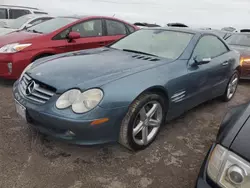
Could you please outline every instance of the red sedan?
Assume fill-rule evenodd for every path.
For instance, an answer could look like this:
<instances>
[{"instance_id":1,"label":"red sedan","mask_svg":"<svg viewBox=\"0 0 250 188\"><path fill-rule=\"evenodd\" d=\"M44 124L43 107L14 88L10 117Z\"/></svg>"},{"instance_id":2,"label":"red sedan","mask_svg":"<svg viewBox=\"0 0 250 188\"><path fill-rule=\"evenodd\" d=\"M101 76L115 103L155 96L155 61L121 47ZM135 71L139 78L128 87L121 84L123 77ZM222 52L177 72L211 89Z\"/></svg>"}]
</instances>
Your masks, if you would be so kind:
<instances>
[{"instance_id":1,"label":"red sedan","mask_svg":"<svg viewBox=\"0 0 250 188\"><path fill-rule=\"evenodd\" d=\"M101 47L117 40L124 36L129 34L140 28L118 19L112 17L94 16L85 16L83 17L58 17L28 28L30 29L16 32L0 37L0 77L8 79L17 79L28 64L40 58L60 53Z\"/></svg>"}]
</instances>

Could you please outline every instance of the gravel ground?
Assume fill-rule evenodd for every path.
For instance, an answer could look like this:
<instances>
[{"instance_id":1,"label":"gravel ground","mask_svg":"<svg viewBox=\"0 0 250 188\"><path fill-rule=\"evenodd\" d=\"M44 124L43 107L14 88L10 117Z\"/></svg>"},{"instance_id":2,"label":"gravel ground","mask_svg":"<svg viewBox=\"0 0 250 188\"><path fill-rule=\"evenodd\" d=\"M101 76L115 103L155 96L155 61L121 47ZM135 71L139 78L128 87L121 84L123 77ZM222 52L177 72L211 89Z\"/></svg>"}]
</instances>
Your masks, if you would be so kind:
<instances>
[{"instance_id":1,"label":"gravel ground","mask_svg":"<svg viewBox=\"0 0 250 188\"><path fill-rule=\"evenodd\" d=\"M11 89L13 83L4 81L0 81L0 188L7 188L93 188L149 188L153 187L162 188L188 188L194 187L198 172L203 159L209 147L215 138L220 123L224 115L230 106L242 103L250 99L250 83L246 82L241 83L233 100L228 103L224 103L218 100L209 101L188 112L181 117L167 124L162 130L159 136L151 146L143 151L136 153L132 153L116 144L102 146L88 147L69 145L65 143L50 140L29 130L26 124L17 116L14 108Z\"/></svg>"}]
</instances>

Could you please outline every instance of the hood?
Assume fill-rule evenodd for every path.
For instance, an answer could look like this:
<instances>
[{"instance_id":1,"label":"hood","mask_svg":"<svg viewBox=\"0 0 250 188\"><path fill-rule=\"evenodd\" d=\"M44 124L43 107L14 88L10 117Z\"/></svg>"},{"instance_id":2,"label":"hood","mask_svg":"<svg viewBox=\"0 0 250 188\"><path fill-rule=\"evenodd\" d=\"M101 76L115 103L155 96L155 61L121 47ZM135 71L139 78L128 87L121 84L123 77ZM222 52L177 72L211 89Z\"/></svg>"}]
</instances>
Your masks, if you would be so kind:
<instances>
[{"instance_id":1,"label":"hood","mask_svg":"<svg viewBox=\"0 0 250 188\"><path fill-rule=\"evenodd\" d=\"M6 28L0 28L0 36L5 35L12 32L16 31L16 29Z\"/></svg>"},{"instance_id":2,"label":"hood","mask_svg":"<svg viewBox=\"0 0 250 188\"><path fill-rule=\"evenodd\" d=\"M7 26L12 22L14 21L11 19L0 19L0 27L4 27Z\"/></svg>"},{"instance_id":3,"label":"hood","mask_svg":"<svg viewBox=\"0 0 250 188\"><path fill-rule=\"evenodd\" d=\"M156 66L163 62L151 56L143 55L107 48L100 48L98 49L86 50L64 54L48 57L39 61L35 62L32 68L27 73L33 78L43 83L51 86L57 89L57 93L63 92L68 89L73 88L79 88L83 90L87 89L91 87L99 87L107 83L112 81ZM142 59L137 59L140 57Z\"/></svg>"},{"instance_id":4,"label":"hood","mask_svg":"<svg viewBox=\"0 0 250 188\"><path fill-rule=\"evenodd\" d=\"M235 136L235 137L231 145L230 150L231 150L236 153L242 157L246 159L250 162L250 150L249 146L250 140L250 117L249 119L250 111L250 102L246 107L242 116L243 116L241 123L236 124L233 126L237 127L238 125L239 129L239 130Z\"/></svg>"},{"instance_id":5,"label":"hood","mask_svg":"<svg viewBox=\"0 0 250 188\"><path fill-rule=\"evenodd\" d=\"M240 56L250 56L250 47L246 46L232 45L230 45L231 48L237 51L242 55Z\"/></svg>"},{"instance_id":6,"label":"hood","mask_svg":"<svg viewBox=\"0 0 250 188\"><path fill-rule=\"evenodd\" d=\"M19 31L17 32L9 33L8 35L0 36L0 47L5 46L3 45L14 43L21 42L25 40L27 40L38 37L42 36L42 34L27 32L23 31Z\"/></svg>"}]
</instances>

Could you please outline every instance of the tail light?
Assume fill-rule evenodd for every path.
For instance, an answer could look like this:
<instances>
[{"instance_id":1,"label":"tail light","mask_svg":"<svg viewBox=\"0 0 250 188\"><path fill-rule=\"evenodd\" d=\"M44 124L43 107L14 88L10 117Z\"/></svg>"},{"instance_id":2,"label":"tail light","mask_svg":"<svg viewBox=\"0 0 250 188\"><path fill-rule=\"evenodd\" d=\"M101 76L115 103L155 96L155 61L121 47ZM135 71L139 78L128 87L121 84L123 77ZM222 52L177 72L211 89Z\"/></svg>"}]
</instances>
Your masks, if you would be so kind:
<instances>
[{"instance_id":1,"label":"tail light","mask_svg":"<svg viewBox=\"0 0 250 188\"><path fill-rule=\"evenodd\" d=\"M242 65L246 63L249 64L250 64L250 57L241 57L240 60L240 66L244 66Z\"/></svg>"}]
</instances>

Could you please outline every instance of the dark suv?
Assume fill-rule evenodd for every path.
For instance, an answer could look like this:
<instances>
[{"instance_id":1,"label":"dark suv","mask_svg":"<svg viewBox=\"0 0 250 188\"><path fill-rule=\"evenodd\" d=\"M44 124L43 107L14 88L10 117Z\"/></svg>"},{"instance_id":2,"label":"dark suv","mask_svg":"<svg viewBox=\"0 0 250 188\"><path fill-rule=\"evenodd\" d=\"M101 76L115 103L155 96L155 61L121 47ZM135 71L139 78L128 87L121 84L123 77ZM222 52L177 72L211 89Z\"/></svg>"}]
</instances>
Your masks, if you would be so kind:
<instances>
[{"instance_id":1,"label":"dark suv","mask_svg":"<svg viewBox=\"0 0 250 188\"><path fill-rule=\"evenodd\" d=\"M250 149L249 145L250 141L250 103L246 103L235 107L230 110L226 115L222 123L218 133L217 138L215 142L210 149L202 166L200 172L199 176L197 180L196 188L217 188L221 187L226 188L250 188Z\"/></svg>"}]
</instances>

